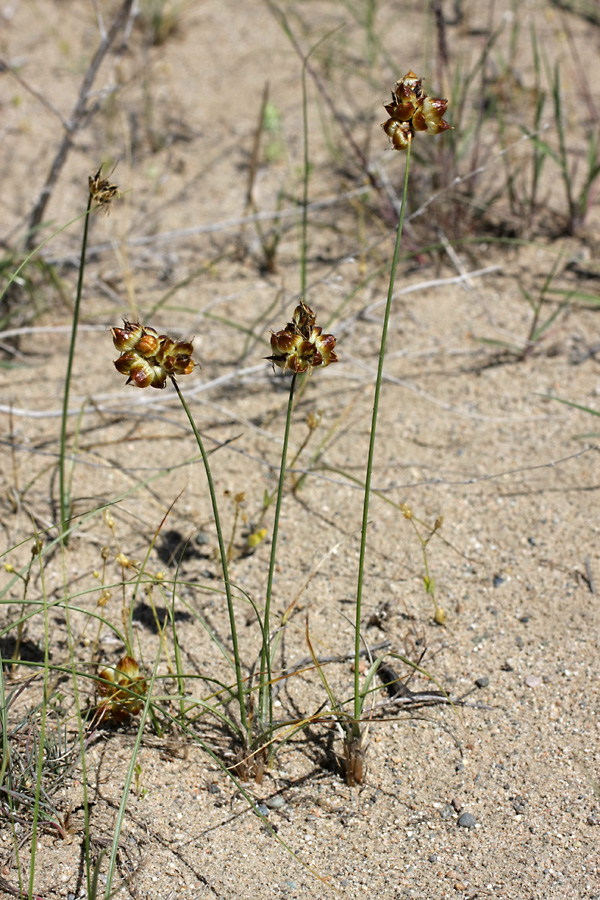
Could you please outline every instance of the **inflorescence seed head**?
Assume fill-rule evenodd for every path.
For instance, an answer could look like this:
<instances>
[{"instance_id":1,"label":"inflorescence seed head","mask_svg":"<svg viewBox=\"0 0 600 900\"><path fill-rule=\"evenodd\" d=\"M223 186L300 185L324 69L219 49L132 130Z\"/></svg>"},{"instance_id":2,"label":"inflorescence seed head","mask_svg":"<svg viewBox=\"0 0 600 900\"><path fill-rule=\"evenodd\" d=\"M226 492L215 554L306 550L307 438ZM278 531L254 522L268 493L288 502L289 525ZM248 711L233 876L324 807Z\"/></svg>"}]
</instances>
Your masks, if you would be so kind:
<instances>
[{"instance_id":1,"label":"inflorescence seed head","mask_svg":"<svg viewBox=\"0 0 600 900\"><path fill-rule=\"evenodd\" d=\"M110 183L109 179L102 177L102 173L103 163L96 173L88 178L90 196L97 206L102 208L103 213L109 214L111 204L113 199L119 199L121 196L118 186Z\"/></svg>"},{"instance_id":2,"label":"inflorescence seed head","mask_svg":"<svg viewBox=\"0 0 600 900\"><path fill-rule=\"evenodd\" d=\"M448 105L448 100L429 97L425 92L422 85L422 79L418 78L414 72L410 71L397 83L392 95L392 102L384 106L390 118L381 126L390 139L394 148L399 151L406 150L416 131L438 134L452 127L443 118Z\"/></svg>"},{"instance_id":3,"label":"inflorescence seed head","mask_svg":"<svg viewBox=\"0 0 600 900\"><path fill-rule=\"evenodd\" d=\"M111 329L114 345L121 354L114 364L120 373L128 376L127 382L141 388L150 386L161 389L166 386L167 377L190 374L196 364L192 358L193 350L193 342L175 342L165 335L159 335L153 328L124 320L124 328L115 327Z\"/></svg>"},{"instance_id":4,"label":"inflorescence seed head","mask_svg":"<svg viewBox=\"0 0 600 900\"><path fill-rule=\"evenodd\" d=\"M315 326L315 315L302 299L294 312L293 321L287 324L283 330L271 333L271 343L272 355L266 358L285 371L301 373L320 366L324 367L337 361L337 356L334 350L336 339L333 334L322 334L322 328Z\"/></svg>"},{"instance_id":5,"label":"inflorescence seed head","mask_svg":"<svg viewBox=\"0 0 600 900\"><path fill-rule=\"evenodd\" d=\"M138 715L142 709L147 691L147 684L140 672L137 661L131 657L126 656L117 663L116 669L103 669L99 674L99 678L103 680L98 685L98 690L103 698L98 707L100 721L112 721L118 724L122 724L126 722L130 715Z\"/></svg>"}]
</instances>

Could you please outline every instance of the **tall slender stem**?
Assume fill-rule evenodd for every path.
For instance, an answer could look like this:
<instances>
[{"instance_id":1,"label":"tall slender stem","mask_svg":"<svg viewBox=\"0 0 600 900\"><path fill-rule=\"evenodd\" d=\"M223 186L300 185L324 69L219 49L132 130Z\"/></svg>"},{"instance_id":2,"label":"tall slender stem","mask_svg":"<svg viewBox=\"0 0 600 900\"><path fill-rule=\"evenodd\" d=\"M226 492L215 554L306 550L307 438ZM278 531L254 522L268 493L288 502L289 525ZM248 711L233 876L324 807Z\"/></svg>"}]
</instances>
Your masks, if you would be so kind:
<instances>
[{"instance_id":1,"label":"tall slender stem","mask_svg":"<svg viewBox=\"0 0 600 900\"><path fill-rule=\"evenodd\" d=\"M265 731L265 707L268 706L268 725L270 730L273 721L272 698L270 632L270 612L280 517L285 478L286 463L294 395L297 373L294 372L291 379L286 418L276 503L274 518L269 569L263 623L263 635L261 655L261 680L259 710L261 730Z\"/></svg>"},{"instance_id":2,"label":"tall slender stem","mask_svg":"<svg viewBox=\"0 0 600 900\"><path fill-rule=\"evenodd\" d=\"M409 141L406 158L404 184L400 214L392 263L386 304L383 321L377 375L375 385L369 446L364 491L362 525L356 600L355 621L354 699L354 720L359 721L362 710L362 702L360 692L360 673L359 668L361 635L360 630L368 524L369 506L376 437L376 431L387 335L397 267L401 242L406 205L411 148L412 144Z\"/></svg>"},{"instance_id":3,"label":"tall slender stem","mask_svg":"<svg viewBox=\"0 0 600 900\"><path fill-rule=\"evenodd\" d=\"M308 113L306 75L306 67L307 61L305 58L302 68L302 101L303 123L303 189L302 212L301 248L300 271L300 290L302 298L306 296L307 274L308 195L310 171L309 160Z\"/></svg>"},{"instance_id":4,"label":"tall slender stem","mask_svg":"<svg viewBox=\"0 0 600 900\"><path fill-rule=\"evenodd\" d=\"M186 401L182 394L176 379L172 377L172 381L191 426L201 454L207 479L218 540L221 565L225 588L233 650L239 710L242 727L245 733L246 742L249 739L246 707L244 697L244 690L233 599L229 577L226 551L224 543L215 489L208 457L201 437Z\"/></svg>"},{"instance_id":5,"label":"tall slender stem","mask_svg":"<svg viewBox=\"0 0 600 900\"><path fill-rule=\"evenodd\" d=\"M80 259L78 280L74 308L70 343L63 396L61 433L59 455L59 481L61 525L61 539L65 542L71 512L70 493L67 484L65 469L65 460L70 389L81 302L89 225L90 213L93 193L89 192L86 213L84 219L84 227Z\"/></svg>"}]
</instances>

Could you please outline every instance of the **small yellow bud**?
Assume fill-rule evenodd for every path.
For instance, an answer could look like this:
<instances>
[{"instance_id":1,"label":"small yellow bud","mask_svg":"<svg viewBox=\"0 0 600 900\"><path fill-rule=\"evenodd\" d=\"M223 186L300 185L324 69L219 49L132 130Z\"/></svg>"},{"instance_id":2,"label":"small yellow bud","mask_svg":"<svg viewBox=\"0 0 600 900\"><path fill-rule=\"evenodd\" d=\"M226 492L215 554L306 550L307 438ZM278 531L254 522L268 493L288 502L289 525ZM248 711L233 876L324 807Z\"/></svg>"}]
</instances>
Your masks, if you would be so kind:
<instances>
[{"instance_id":1,"label":"small yellow bud","mask_svg":"<svg viewBox=\"0 0 600 900\"><path fill-rule=\"evenodd\" d=\"M308 428L312 431L318 428L322 420L323 411L318 411L316 412L310 412L307 417L306 423Z\"/></svg>"},{"instance_id":2,"label":"small yellow bud","mask_svg":"<svg viewBox=\"0 0 600 900\"><path fill-rule=\"evenodd\" d=\"M112 596L111 592L105 588L102 592L100 597L97 602L97 606L104 607L109 602Z\"/></svg>"},{"instance_id":3,"label":"small yellow bud","mask_svg":"<svg viewBox=\"0 0 600 900\"><path fill-rule=\"evenodd\" d=\"M115 557L115 561L124 568L134 568L134 563L121 552Z\"/></svg>"},{"instance_id":4,"label":"small yellow bud","mask_svg":"<svg viewBox=\"0 0 600 900\"><path fill-rule=\"evenodd\" d=\"M7 573L13 573L15 570L13 565L7 562L4 563L4 568Z\"/></svg>"},{"instance_id":5,"label":"small yellow bud","mask_svg":"<svg viewBox=\"0 0 600 900\"><path fill-rule=\"evenodd\" d=\"M439 607L436 607L434 616L434 620L439 626L444 626L446 622L446 614L443 608Z\"/></svg>"},{"instance_id":6,"label":"small yellow bud","mask_svg":"<svg viewBox=\"0 0 600 900\"><path fill-rule=\"evenodd\" d=\"M413 518L413 513L411 509L407 503L402 503L399 508L404 517L409 520Z\"/></svg>"},{"instance_id":7,"label":"small yellow bud","mask_svg":"<svg viewBox=\"0 0 600 900\"><path fill-rule=\"evenodd\" d=\"M267 534L267 528L264 527L254 532L248 537L247 542L249 548L253 549L259 545L263 541Z\"/></svg>"}]
</instances>

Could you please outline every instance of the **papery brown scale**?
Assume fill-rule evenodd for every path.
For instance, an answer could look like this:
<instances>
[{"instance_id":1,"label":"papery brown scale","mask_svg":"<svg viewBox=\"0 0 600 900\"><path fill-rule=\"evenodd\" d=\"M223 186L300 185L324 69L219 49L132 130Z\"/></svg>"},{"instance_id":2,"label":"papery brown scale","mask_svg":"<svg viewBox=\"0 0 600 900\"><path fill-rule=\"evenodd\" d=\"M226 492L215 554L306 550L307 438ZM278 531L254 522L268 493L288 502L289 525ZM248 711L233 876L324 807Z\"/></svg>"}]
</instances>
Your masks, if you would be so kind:
<instances>
[{"instance_id":1,"label":"papery brown scale","mask_svg":"<svg viewBox=\"0 0 600 900\"><path fill-rule=\"evenodd\" d=\"M409 122L415 114L416 110L415 104L411 102L407 102L391 108L387 106L385 107L394 120L401 122Z\"/></svg>"},{"instance_id":2,"label":"papery brown scale","mask_svg":"<svg viewBox=\"0 0 600 900\"><path fill-rule=\"evenodd\" d=\"M188 355L181 355L171 361L169 359L169 364L172 370L175 374L184 375L190 374L193 370L195 363Z\"/></svg>"},{"instance_id":3,"label":"papery brown scale","mask_svg":"<svg viewBox=\"0 0 600 900\"><path fill-rule=\"evenodd\" d=\"M326 346L329 350L333 350L336 344L336 337L332 334L324 334L320 339L320 343Z\"/></svg>"},{"instance_id":4,"label":"papery brown scale","mask_svg":"<svg viewBox=\"0 0 600 900\"><path fill-rule=\"evenodd\" d=\"M122 354L113 364L121 374L128 375L133 364L139 361L139 355L133 351Z\"/></svg>"},{"instance_id":5,"label":"papery brown scale","mask_svg":"<svg viewBox=\"0 0 600 900\"><path fill-rule=\"evenodd\" d=\"M138 342L135 349L139 353L146 358L150 358L156 355L160 345L158 336L146 332Z\"/></svg>"},{"instance_id":6,"label":"papery brown scale","mask_svg":"<svg viewBox=\"0 0 600 900\"><path fill-rule=\"evenodd\" d=\"M421 80L416 74L413 70L409 70L398 83L408 87L408 86L412 86L414 88L421 84Z\"/></svg>"},{"instance_id":7,"label":"papery brown scale","mask_svg":"<svg viewBox=\"0 0 600 900\"><path fill-rule=\"evenodd\" d=\"M391 138L394 149L401 151L407 149L409 143L412 139L413 134L409 123L402 123L390 118L387 122L383 123L382 127L386 134Z\"/></svg>"},{"instance_id":8,"label":"papery brown scale","mask_svg":"<svg viewBox=\"0 0 600 900\"><path fill-rule=\"evenodd\" d=\"M271 347L274 353L279 354L287 354L292 350L298 341L298 337L297 335L286 330L271 334Z\"/></svg>"},{"instance_id":9,"label":"papery brown scale","mask_svg":"<svg viewBox=\"0 0 600 900\"><path fill-rule=\"evenodd\" d=\"M114 692L114 675L112 670L103 669L99 674L99 678L104 681L98 683L97 687L100 694L104 696ZM110 682L112 684L107 684L102 682Z\"/></svg>"},{"instance_id":10,"label":"papery brown scale","mask_svg":"<svg viewBox=\"0 0 600 900\"><path fill-rule=\"evenodd\" d=\"M426 120L425 116L422 111L417 111L412 119L411 123L415 131L423 132L428 130L428 124Z\"/></svg>"},{"instance_id":11,"label":"papery brown scale","mask_svg":"<svg viewBox=\"0 0 600 900\"><path fill-rule=\"evenodd\" d=\"M320 365L320 363L315 363L315 356L319 354L313 342L306 340L308 341L302 341L298 346L296 352L296 357L301 368L297 370L301 372L305 371L310 367L316 365Z\"/></svg>"},{"instance_id":12,"label":"papery brown scale","mask_svg":"<svg viewBox=\"0 0 600 900\"><path fill-rule=\"evenodd\" d=\"M433 134L438 134L452 127L442 118L447 109L448 103L446 99L426 97L423 103L422 111L426 124L426 129Z\"/></svg>"},{"instance_id":13,"label":"papery brown scale","mask_svg":"<svg viewBox=\"0 0 600 900\"><path fill-rule=\"evenodd\" d=\"M178 356L184 356L191 357L193 353L193 342L178 342L176 346L177 346Z\"/></svg>"},{"instance_id":14,"label":"papery brown scale","mask_svg":"<svg viewBox=\"0 0 600 900\"><path fill-rule=\"evenodd\" d=\"M324 367L338 361L337 356L333 349L335 345L335 337L331 335L326 335L324 339L316 344L316 349L320 359L319 363L314 362L314 365L323 365ZM332 337L332 341L325 340Z\"/></svg>"},{"instance_id":15,"label":"papery brown scale","mask_svg":"<svg viewBox=\"0 0 600 900\"><path fill-rule=\"evenodd\" d=\"M121 352L132 349L137 343L144 333L143 327L138 323L131 323L124 320L124 328L114 327L111 330L113 337L113 342L117 350Z\"/></svg>"},{"instance_id":16,"label":"papery brown scale","mask_svg":"<svg viewBox=\"0 0 600 900\"><path fill-rule=\"evenodd\" d=\"M117 671L123 675L129 680L137 680L140 676L139 665L135 659L129 656L127 656L120 659L116 667Z\"/></svg>"},{"instance_id":17,"label":"papery brown scale","mask_svg":"<svg viewBox=\"0 0 600 900\"><path fill-rule=\"evenodd\" d=\"M158 340L158 345L155 354L154 354L156 362L161 366L170 353L174 343L171 339L164 335L161 335Z\"/></svg>"},{"instance_id":18,"label":"papery brown scale","mask_svg":"<svg viewBox=\"0 0 600 900\"><path fill-rule=\"evenodd\" d=\"M155 371L153 366L145 359L138 357L136 361L131 366L129 370L129 377L128 381L138 387L143 388L153 385L155 377Z\"/></svg>"},{"instance_id":19,"label":"papery brown scale","mask_svg":"<svg viewBox=\"0 0 600 900\"><path fill-rule=\"evenodd\" d=\"M300 374L306 372L310 364L307 360L301 357L296 353L294 353L288 356L283 365L284 371L288 370Z\"/></svg>"},{"instance_id":20,"label":"papery brown scale","mask_svg":"<svg viewBox=\"0 0 600 900\"><path fill-rule=\"evenodd\" d=\"M302 301L297 307L294 314L294 323L296 327L301 333L307 337L309 336L310 330L314 325L316 317L312 310Z\"/></svg>"},{"instance_id":21,"label":"papery brown scale","mask_svg":"<svg viewBox=\"0 0 600 900\"><path fill-rule=\"evenodd\" d=\"M153 377L150 386L151 386L157 389L163 389L166 387L167 379L167 374L168 374L164 368L160 366L153 366Z\"/></svg>"}]
</instances>

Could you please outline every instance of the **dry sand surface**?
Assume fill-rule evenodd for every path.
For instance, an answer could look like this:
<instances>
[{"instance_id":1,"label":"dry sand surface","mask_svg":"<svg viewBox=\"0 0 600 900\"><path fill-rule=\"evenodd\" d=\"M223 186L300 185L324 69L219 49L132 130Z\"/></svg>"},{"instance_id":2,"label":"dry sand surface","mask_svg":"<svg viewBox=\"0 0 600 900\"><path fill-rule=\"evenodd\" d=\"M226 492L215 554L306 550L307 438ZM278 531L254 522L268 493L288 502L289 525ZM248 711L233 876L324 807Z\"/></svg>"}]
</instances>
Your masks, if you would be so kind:
<instances>
[{"instance_id":1,"label":"dry sand surface","mask_svg":"<svg viewBox=\"0 0 600 900\"><path fill-rule=\"evenodd\" d=\"M506 189L491 206L507 165L531 167L532 140L502 155L532 125L531 27L551 71L560 61L566 136L578 180L586 168L585 128L600 111L600 28L593 22L595 6L545 0L369 3L298 0L283 4L291 28L336 110L384 187L375 191L313 78L307 77L310 154L307 299L323 328L336 333L339 363L312 373L293 411L291 456L307 438L307 416L321 414L321 423L293 464L298 490L284 494L274 594L274 622L296 601L277 650L277 670L306 666L278 684L275 715L289 721L313 714L329 702L318 675L308 664L307 628L318 656L351 655L364 474L382 317L395 234L390 198L400 196L405 163L379 128L392 84L412 67L435 95L450 96L453 73L471 71L498 28L481 80L481 114L495 101L499 106L475 148L468 134L457 157L443 155L447 135L416 139L408 214L431 202L407 227L391 320L374 471L362 626L365 647L381 644L421 665L436 681L413 672L412 691L443 690L465 704L402 709L374 694L364 785L348 788L334 765L340 746L330 721L315 722L282 746L261 784L245 784L273 826L266 828L228 776L197 743L174 728L161 736L147 723L123 820L114 887L137 900L316 898L501 898L505 900L598 900L600 896L600 594L597 419L550 396L598 408L598 210L593 188L585 223L567 235L563 184L557 163L547 158L531 222L518 217ZM176 625L189 696L208 696L207 678L232 679L209 633L230 644L211 509L201 462L174 389L136 391L114 369L109 326L137 318L179 338L194 337L200 368L180 382L209 449L227 537L232 533L236 494L245 493L230 578L261 606L265 593L274 507L265 512L266 539L249 555L243 537L260 521L265 494L276 487L289 381L267 363L269 331L287 323L299 296L303 153L302 64L271 8L258 0L154 4L175 29L154 46L140 16L102 62L87 102L91 113L76 133L44 214L43 239L85 211L88 176L109 159L122 194L108 216L92 216L69 421L76 528L63 556L57 544L32 571L28 600L49 599L50 663L69 667L63 584L68 585L79 670L91 674L121 658L125 647L106 626L94 656L99 584L123 578L115 554L144 561L149 572L177 575ZM56 538L60 415L82 229L81 219L53 237L38 256L53 264L59 288L40 270L2 308L0 391L3 551L17 570L30 560L33 529ZM0 232L4 256L19 246L101 36L96 11L107 28L118 6L105 0L6 0L0 10ZM42 823L38 830L34 893L46 899L86 897L81 765L76 760L50 799L67 832ZM138 727L134 717L124 726L103 725L90 736L86 754L92 862L110 845ZM0 837L0 889L18 889L15 837L27 896L31 813L26 807L11 826L4 790ZM138 594L133 623L136 655L148 677L161 644L148 594ZM43 696L30 668L5 666L5 690L15 692L8 730ZM3 571L2 654L12 654L24 584ZM552 272L542 318L559 311L539 341L520 358L485 339L525 346L533 314L524 292L537 299ZM53 703L69 745L78 743L72 679L52 672ZM446 624L435 624L422 547L400 503L430 527L440 515L444 524L427 546L427 562ZM241 656L248 672L261 646L256 617L239 594ZM229 765L230 735L206 716L194 724L194 733ZM479 218L452 194L453 164L462 177L483 165L469 203L491 209ZM23 658L43 663L44 622L39 612L24 629ZM351 697L354 673L349 659L326 666L327 678L339 699ZM157 698L174 692L172 627L158 665ZM117 627L136 580L127 572L125 595L116 590L102 614ZM257 155L252 153L266 84L271 118ZM444 15L449 65L441 65L435 7ZM543 138L557 146L550 98L542 115ZM95 702L93 680L79 679L83 712ZM168 613L164 599L153 593L159 621ZM98 509L112 503L113 531ZM376 10L372 33L365 23L369 8Z\"/></svg>"}]
</instances>

